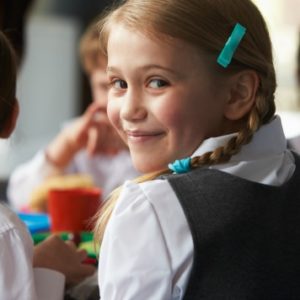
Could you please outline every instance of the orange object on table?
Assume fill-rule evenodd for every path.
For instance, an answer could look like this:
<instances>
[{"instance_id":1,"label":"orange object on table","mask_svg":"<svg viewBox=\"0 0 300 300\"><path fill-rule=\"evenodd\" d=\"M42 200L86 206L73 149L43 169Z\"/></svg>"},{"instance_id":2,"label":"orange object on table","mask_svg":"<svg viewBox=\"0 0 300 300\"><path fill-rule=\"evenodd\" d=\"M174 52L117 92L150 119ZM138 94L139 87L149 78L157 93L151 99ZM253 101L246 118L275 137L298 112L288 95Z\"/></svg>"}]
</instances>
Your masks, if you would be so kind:
<instances>
[{"instance_id":1,"label":"orange object on table","mask_svg":"<svg viewBox=\"0 0 300 300\"><path fill-rule=\"evenodd\" d=\"M91 221L91 218L95 215L99 208L101 203L101 189L97 188L68 188L66 189L51 189L48 193L48 209L50 217L51 229L52 232L58 232L67 231L75 233L82 231L88 231L92 230L94 225Z\"/></svg>"}]
</instances>

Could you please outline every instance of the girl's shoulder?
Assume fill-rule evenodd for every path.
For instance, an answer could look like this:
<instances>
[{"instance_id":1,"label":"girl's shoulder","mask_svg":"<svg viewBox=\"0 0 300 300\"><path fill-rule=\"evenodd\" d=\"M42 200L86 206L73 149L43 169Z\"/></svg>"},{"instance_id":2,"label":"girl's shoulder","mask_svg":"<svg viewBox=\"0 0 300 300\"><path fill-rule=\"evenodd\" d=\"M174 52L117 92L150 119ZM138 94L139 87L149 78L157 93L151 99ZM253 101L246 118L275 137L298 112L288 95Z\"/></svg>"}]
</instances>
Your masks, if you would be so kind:
<instances>
[{"instance_id":1,"label":"girl's shoulder","mask_svg":"<svg viewBox=\"0 0 300 300\"><path fill-rule=\"evenodd\" d=\"M120 195L119 203L123 203L123 205L131 205L135 203L149 202L152 206L160 205L159 204L163 198L167 199L171 198L176 197L172 189L167 180L158 179L154 180L148 181L141 183L136 183L130 180L126 181L125 182L122 188Z\"/></svg>"},{"instance_id":2,"label":"girl's shoulder","mask_svg":"<svg viewBox=\"0 0 300 300\"><path fill-rule=\"evenodd\" d=\"M174 191L167 180L159 179L141 183L136 183L129 181L125 182L114 210L113 215L118 218L120 216L126 216L131 220L141 215L148 216L154 215L157 223L161 224L162 228L171 226L169 225L177 223L174 227L186 226L186 223L183 211Z\"/></svg>"},{"instance_id":3,"label":"girl's shoulder","mask_svg":"<svg viewBox=\"0 0 300 300\"><path fill-rule=\"evenodd\" d=\"M129 245L144 252L145 245L153 244L156 250L163 244L169 250L165 250L169 258L170 255L175 263L180 256L184 262L189 255L193 248L189 227L181 205L168 181L166 180L157 179L155 180L141 183L125 182L113 212L104 237L107 240L112 239L115 248L116 239L119 243L122 236L122 245ZM186 249L190 249L187 254Z\"/></svg>"}]
</instances>

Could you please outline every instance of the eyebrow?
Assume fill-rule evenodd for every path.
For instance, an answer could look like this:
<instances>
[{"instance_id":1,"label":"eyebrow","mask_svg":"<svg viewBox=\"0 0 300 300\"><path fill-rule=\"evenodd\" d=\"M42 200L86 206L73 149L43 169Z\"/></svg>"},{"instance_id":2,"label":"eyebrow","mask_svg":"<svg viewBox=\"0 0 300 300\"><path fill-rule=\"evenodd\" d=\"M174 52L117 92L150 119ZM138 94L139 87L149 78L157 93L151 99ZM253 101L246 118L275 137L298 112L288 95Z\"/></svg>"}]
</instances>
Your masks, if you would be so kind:
<instances>
[{"instance_id":1,"label":"eyebrow","mask_svg":"<svg viewBox=\"0 0 300 300\"><path fill-rule=\"evenodd\" d=\"M145 71L153 69L160 69L168 72L171 73L175 74L176 72L175 70L159 65L154 64L150 64L137 68L140 70ZM107 71L114 72L118 72L119 70L119 69L113 66L108 66L106 70Z\"/></svg>"}]
</instances>

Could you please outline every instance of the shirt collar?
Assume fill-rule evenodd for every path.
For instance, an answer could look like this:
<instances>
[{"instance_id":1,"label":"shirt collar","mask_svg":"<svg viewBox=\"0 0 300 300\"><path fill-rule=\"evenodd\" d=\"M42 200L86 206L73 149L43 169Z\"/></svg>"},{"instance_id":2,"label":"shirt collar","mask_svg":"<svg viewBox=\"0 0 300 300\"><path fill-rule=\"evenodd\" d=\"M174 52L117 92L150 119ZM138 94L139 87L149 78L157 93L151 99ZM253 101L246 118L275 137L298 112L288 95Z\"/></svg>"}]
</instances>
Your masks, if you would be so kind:
<instances>
[{"instance_id":1,"label":"shirt collar","mask_svg":"<svg viewBox=\"0 0 300 300\"><path fill-rule=\"evenodd\" d=\"M254 134L252 139L250 143L246 145L242 146L241 151L235 155L229 160L232 162L236 161L253 160L260 159L266 156L279 154L284 152L287 148L287 144L286 140L281 123L280 117L276 116L271 122L260 127L258 131ZM192 157L200 156L207 152L212 151L219 147L223 146L233 137L237 135L237 133L230 134L211 138L204 140L197 150L193 153Z\"/></svg>"}]
</instances>

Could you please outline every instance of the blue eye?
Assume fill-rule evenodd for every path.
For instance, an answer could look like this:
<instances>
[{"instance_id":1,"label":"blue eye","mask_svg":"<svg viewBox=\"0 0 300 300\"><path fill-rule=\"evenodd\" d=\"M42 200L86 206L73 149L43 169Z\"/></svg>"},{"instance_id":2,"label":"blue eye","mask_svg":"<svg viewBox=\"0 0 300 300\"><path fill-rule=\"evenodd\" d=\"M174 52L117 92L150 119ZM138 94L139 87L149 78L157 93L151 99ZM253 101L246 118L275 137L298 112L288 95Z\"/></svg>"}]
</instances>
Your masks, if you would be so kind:
<instances>
[{"instance_id":1,"label":"blue eye","mask_svg":"<svg viewBox=\"0 0 300 300\"><path fill-rule=\"evenodd\" d=\"M117 89L127 89L127 83L123 80L114 80L111 85L113 85L111 86Z\"/></svg>"},{"instance_id":2,"label":"blue eye","mask_svg":"<svg viewBox=\"0 0 300 300\"><path fill-rule=\"evenodd\" d=\"M169 84L165 81L160 79L154 79L150 81L149 86L150 87L156 89L158 89L166 86Z\"/></svg>"}]
</instances>

